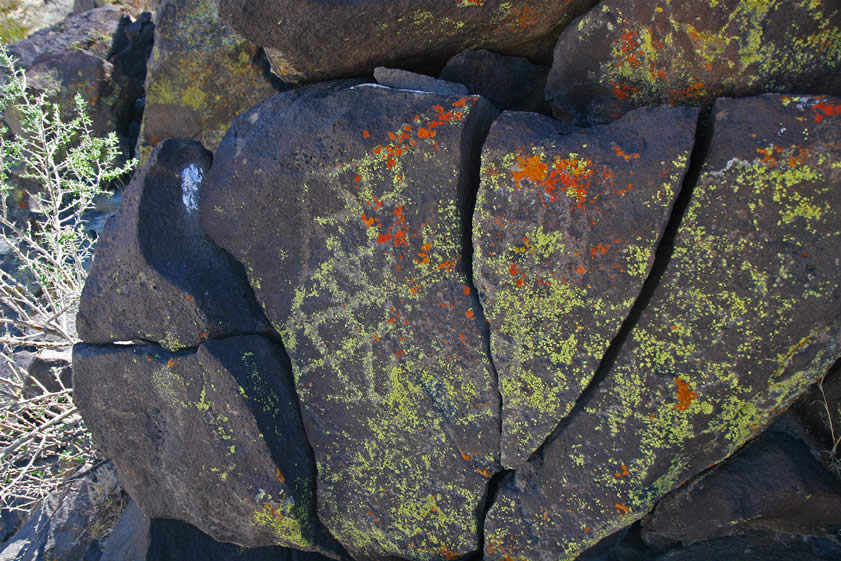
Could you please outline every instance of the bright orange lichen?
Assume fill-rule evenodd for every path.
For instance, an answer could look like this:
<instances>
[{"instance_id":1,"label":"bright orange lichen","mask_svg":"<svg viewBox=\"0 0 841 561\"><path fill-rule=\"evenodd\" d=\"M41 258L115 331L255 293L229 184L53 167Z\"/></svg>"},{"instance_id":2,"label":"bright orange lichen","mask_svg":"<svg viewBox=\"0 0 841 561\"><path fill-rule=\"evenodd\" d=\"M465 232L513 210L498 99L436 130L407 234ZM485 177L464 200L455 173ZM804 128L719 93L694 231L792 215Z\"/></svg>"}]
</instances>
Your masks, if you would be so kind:
<instances>
[{"instance_id":1,"label":"bright orange lichen","mask_svg":"<svg viewBox=\"0 0 841 561\"><path fill-rule=\"evenodd\" d=\"M678 404L673 408L679 411L686 411L694 400L697 399L697 393L689 389L689 384L677 376L674 380L678 388L677 393Z\"/></svg>"}]
</instances>

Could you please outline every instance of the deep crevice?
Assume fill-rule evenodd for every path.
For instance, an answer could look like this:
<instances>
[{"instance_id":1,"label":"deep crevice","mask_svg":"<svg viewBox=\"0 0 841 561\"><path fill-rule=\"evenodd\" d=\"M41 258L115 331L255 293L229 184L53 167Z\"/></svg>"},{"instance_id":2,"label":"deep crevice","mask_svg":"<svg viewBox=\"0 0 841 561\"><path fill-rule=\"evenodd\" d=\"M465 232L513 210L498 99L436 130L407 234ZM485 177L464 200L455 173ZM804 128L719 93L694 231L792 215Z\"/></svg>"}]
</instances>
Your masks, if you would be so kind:
<instances>
[{"instance_id":1,"label":"deep crevice","mask_svg":"<svg viewBox=\"0 0 841 561\"><path fill-rule=\"evenodd\" d=\"M495 502L501 486L506 478L514 475L514 470L508 469L503 469L492 476L488 483L486 495L484 501L478 506L478 528L479 548L475 551L460 557L455 561L480 561L484 558L485 540L485 534L484 529L488 512Z\"/></svg>"},{"instance_id":2,"label":"deep crevice","mask_svg":"<svg viewBox=\"0 0 841 561\"><path fill-rule=\"evenodd\" d=\"M607 377L628 337L640 321L643 312L648 306L659 285L672 257L676 236L690 202L708 152L714 124L711 113L714 100L701 108L696 127L694 143L679 194L675 201L669 220L656 249L654 262L635 302L616 335L611 342L590 382L580 395L571 412L559 424L530 457L527 462L533 467L542 463L544 449L560 435L571 420L582 412L594 398L597 391Z\"/></svg>"}]
</instances>

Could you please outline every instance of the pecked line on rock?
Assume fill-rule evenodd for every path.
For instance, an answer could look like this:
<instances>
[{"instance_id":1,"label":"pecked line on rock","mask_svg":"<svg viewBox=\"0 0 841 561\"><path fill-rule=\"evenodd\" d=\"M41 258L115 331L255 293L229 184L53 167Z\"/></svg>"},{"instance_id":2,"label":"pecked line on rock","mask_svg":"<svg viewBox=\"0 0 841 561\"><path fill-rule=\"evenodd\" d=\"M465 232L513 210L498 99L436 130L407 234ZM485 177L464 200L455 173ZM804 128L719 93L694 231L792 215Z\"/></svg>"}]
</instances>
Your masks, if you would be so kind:
<instances>
[{"instance_id":1,"label":"pecked line on rock","mask_svg":"<svg viewBox=\"0 0 841 561\"><path fill-rule=\"evenodd\" d=\"M531 470L541 465L544 448L559 435L575 416L588 407L596 390L606 378L627 338L639 321L642 313L648 306L672 257L675 239L681 223L690 202L710 145L713 131L713 122L711 118L712 103L703 108L699 114L694 140L686 172L677 198L675 202L666 228L657 247L653 265L633 306L617 334L611 342L589 384L581 394L570 414L560 422L555 429L535 451L526 463Z\"/></svg>"}]
</instances>

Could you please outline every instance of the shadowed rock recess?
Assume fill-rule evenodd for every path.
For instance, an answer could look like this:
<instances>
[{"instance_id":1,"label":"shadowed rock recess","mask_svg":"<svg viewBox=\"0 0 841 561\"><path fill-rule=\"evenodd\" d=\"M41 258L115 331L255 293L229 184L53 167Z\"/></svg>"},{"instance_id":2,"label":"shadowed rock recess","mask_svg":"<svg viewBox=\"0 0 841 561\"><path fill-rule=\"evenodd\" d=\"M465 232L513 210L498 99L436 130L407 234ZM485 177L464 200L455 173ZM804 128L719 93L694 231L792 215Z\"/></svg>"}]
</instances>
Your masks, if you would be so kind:
<instances>
[{"instance_id":1,"label":"shadowed rock recess","mask_svg":"<svg viewBox=\"0 0 841 561\"><path fill-rule=\"evenodd\" d=\"M219 1L219 16L243 37L223 27L205 0L169 0L162 11L143 134L160 124L167 135L204 139L156 139L99 241L77 320L80 338L73 357L76 401L99 447L118 467L121 483L148 516L186 521L218 540L250 547L283 546L358 561L549 561L572 559L654 511L635 535L657 547L756 530L792 535L830 527L840 504L836 481L791 434L748 449L729 469L711 470L756 437L841 358L841 99L833 96L841 50L837 8L817 0L762 3L732 0L690 4L604 0L563 30L568 21L595 3L471 0L450 3ZM797 519L783 518L770 501L726 505L703 486L777 495L797 506ZM778 485L738 475L772 457L804 482ZM547 109L536 94L546 78L544 51L558 40L546 91L557 116L497 109L480 91L508 107ZM278 93L259 71L259 48L266 48L275 73L295 81L331 79ZM496 50L463 52L441 73L475 93L460 96L418 90L464 91L409 71L439 72L447 59L466 47ZM191 45L189 72L169 79L164 69L180 44ZM692 516L669 515L697 504L722 517L691 528ZM215 84L205 71L221 59L230 65ZM402 89L367 83L378 65L379 79ZM506 84L505 67L528 82ZM797 88L823 94L757 93ZM191 104L209 119L192 122ZM679 559L674 550L650 558ZM191 14L182 31L177 14Z\"/></svg>"}]
</instances>

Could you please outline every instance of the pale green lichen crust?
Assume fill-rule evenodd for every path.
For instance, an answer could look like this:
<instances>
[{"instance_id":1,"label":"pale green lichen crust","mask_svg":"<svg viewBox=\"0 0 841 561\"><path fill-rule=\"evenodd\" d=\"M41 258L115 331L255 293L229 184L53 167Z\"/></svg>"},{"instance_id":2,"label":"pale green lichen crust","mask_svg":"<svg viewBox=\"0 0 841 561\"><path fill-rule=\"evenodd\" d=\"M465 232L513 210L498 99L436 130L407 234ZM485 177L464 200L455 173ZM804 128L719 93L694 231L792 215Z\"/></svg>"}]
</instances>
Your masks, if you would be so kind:
<instances>
[{"instance_id":1,"label":"pale green lichen crust","mask_svg":"<svg viewBox=\"0 0 841 561\"><path fill-rule=\"evenodd\" d=\"M694 135L695 112L684 108L637 113L633 119L560 137L544 117L521 113L505 113L493 125L483 151L480 186L474 218L474 275L491 328L491 349L499 376L503 407L502 462L507 467L516 467L531 455L573 407L581 391L586 388L609 345L632 306L654 260L654 253L682 182ZM664 143L660 126L667 119L678 133ZM639 154L632 147L645 146Z\"/></svg>"},{"instance_id":2,"label":"pale green lichen crust","mask_svg":"<svg viewBox=\"0 0 841 561\"><path fill-rule=\"evenodd\" d=\"M488 558L545 559L549 552L556 558L573 558L593 543L645 515L661 496L730 454L769 423L841 356L841 328L838 305L841 288L838 265L841 254L841 170L831 164L841 159L841 100L835 98L766 96L741 100L719 100L713 108L714 130L711 147L679 231L671 260L651 301L623 347L612 369L586 404L575 412L559 437L543 449L543 461L521 475L520 485L504 489L490 512L486 528Z\"/></svg>"}]
</instances>

